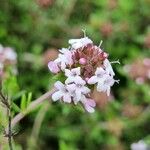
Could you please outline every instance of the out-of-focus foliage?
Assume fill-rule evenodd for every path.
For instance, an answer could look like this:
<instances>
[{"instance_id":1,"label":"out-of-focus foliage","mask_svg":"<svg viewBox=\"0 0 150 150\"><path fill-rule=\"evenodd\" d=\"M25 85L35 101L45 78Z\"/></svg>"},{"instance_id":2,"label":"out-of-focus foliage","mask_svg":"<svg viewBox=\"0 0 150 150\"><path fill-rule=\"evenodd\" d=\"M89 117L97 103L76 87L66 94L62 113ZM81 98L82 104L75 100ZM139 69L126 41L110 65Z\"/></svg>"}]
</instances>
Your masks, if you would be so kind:
<instances>
[{"instance_id":1,"label":"out-of-focus foliage","mask_svg":"<svg viewBox=\"0 0 150 150\"><path fill-rule=\"evenodd\" d=\"M66 104L52 103L53 104L46 103L23 119L17 127L18 133L14 138L16 145L24 149L49 150L49 149L70 150L84 149L89 150L119 150L130 149L131 143L136 142L142 139L146 142L150 143L150 89L150 79L146 82L136 82L136 80L130 77L131 75L125 71L125 65L132 64L138 59L150 58L150 0L99 0L95 1L87 0L0 0L0 43L5 46L9 45L17 50L18 58L18 76L13 76L8 74L7 78L4 82L4 90L10 94L13 101L13 115L24 110L30 101L39 96L51 88L55 80L49 72L47 68L47 61L57 55L53 50L66 46L69 38L80 38L83 34L81 29L86 29L89 37L97 44L103 39L102 47L110 54L110 59L115 60L120 59L121 65L114 65L116 75L120 80L120 85L115 85L112 89L112 100L106 106L98 107L94 114L87 114L79 107L71 106ZM6 125L6 121L2 119L6 114L0 106L0 130L2 125ZM36 132L40 134L34 138ZM140 69L136 65L135 70ZM49 53L45 52L49 49ZM40 127L35 129L36 126Z\"/></svg>"}]
</instances>

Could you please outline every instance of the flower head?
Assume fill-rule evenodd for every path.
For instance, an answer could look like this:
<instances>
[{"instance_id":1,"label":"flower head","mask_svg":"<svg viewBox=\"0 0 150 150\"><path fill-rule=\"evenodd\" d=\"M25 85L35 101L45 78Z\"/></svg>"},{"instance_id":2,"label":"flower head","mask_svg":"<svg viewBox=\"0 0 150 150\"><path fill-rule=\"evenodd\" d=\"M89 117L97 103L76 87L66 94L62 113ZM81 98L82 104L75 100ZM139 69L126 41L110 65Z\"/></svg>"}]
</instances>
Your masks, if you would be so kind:
<instances>
[{"instance_id":1,"label":"flower head","mask_svg":"<svg viewBox=\"0 0 150 150\"><path fill-rule=\"evenodd\" d=\"M15 74L16 70L15 65L17 61L17 55L15 51L10 47L3 47L0 43L0 73L2 76L3 70L3 69L9 65L13 66L12 67L12 72L14 72Z\"/></svg>"},{"instance_id":2,"label":"flower head","mask_svg":"<svg viewBox=\"0 0 150 150\"><path fill-rule=\"evenodd\" d=\"M131 146L131 150L148 150L148 148L147 144L143 141L142 140L136 143L133 143Z\"/></svg>"},{"instance_id":3,"label":"flower head","mask_svg":"<svg viewBox=\"0 0 150 150\"><path fill-rule=\"evenodd\" d=\"M86 110L91 113L94 112L94 108L96 104L94 100L93 98L92 100L92 93L95 85L97 85L97 91L99 91L106 92L108 96L110 94L110 90L113 85L116 81L114 78L115 74L112 68L111 64L108 59L108 54L101 49L100 46L97 46L93 44L92 40L87 37L83 37L85 38L77 39L73 39L69 40L70 47L68 48L63 48L59 51L60 53L57 58L53 62L49 62L48 66L51 72L56 74L60 72L63 74L63 83L59 81L55 83L55 87L56 91L51 98L55 101L60 100L62 100L69 103L72 102L75 104L81 103L85 109Z\"/></svg>"}]
</instances>

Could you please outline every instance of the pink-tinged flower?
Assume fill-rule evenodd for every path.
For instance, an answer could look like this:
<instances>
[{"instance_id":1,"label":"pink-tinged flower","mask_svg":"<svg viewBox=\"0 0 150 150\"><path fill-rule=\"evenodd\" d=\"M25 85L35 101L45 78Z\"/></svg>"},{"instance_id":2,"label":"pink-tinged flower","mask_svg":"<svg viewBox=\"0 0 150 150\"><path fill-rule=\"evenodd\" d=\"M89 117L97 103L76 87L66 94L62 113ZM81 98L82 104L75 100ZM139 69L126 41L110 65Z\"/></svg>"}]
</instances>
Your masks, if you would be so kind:
<instances>
[{"instance_id":1,"label":"pink-tinged flower","mask_svg":"<svg viewBox=\"0 0 150 150\"><path fill-rule=\"evenodd\" d=\"M53 61L51 61L48 63L48 67L51 72L56 74L57 73L61 70L60 69L57 64Z\"/></svg>"},{"instance_id":2,"label":"pink-tinged flower","mask_svg":"<svg viewBox=\"0 0 150 150\"><path fill-rule=\"evenodd\" d=\"M110 63L108 59L105 59L103 63L104 66L107 72L112 76L116 75L115 74Z\"/></svg>"},{"instance_id":3,"label":"pink-tinged flower","mask_svg":"<svg viewBox=\"0 0 150 150\"><path fill-rule=\"evenodd\" d=\"M97 86L97 91L102 92L106 92L108 97L110 94L111 85L112 87L113 85L115 82L115 81L112 76L108 75L105 75L105 79L104 77L101 83L100 81Z\"/></svg>"},{"instance_id":4,"label":"pink-tinged flower","mask_svg":"<svg viewBox=\"0 0 150 150\"><path fill-rule=\"evenodd\" d=\"M107 92L108 97L110 94L110 87L114 84L115 80L114 81L113 76L109 75L108 72L101 67L100 67L98 68L97 69L94 76L93 76L88 80L88 84L93 84L97 83L97 91L102 92L100 91L104 92Z\"/></svg>"},{"instance_id":5,"label":"pink-tinged flower","mask_svg":"<svg viewBox=\"0 0 150 150\"><path fill-rule=\"evenodd\" d=\"M142 140L136 143L133 143L131 146L131 150L148 150L148 148L147 144L143 141Z\"/></svg>"},{"instance_id":6,"label":"pink-tinged flower","mask_svg":"<svg viewBox=\"0 0 150 150\"><path fill-rule=\"evenodd\" d=\"M104 82L105 74L106 76L106 71L101 67L100 67L96 69L95 75L91 77L88 81L88 84L93 84L97 83L100 84Z\"/></svg>"},{"instance_id":7,"label":"pink-tinged flower","mask_svg":"<svg viewBox=\"0 0 150 150\"><path fill-rule=\"evenodd\" d=\"M72 69L71 70L67 69L65 69L65 76L67 76L67 78L65 82L67 84L74 82L76 82L76 80L82 80L82 78L80 76L81 72L80 74L80 67Z\"/></svg>"},{"instance_id":8,"label":"pink-tinged flower","mask_svg":"<svg viewBox=\"0 0 150 150\"><path fill-rule=\"evenodd\" d=\"M69 44L71 44L71 46L73 49L77 49L82 48L85 46L89 45L87 44L92 44L93 43L92 40L87 37L83 37L85 38L77 39L71 39L69 40Z\"/></svg>"},{"instance_id":9,"label":"pink-tinged flower","mask_svg":"<svg viewBox=\"0 0 150 150\"><path fill-rule=\"evenodd\" d=\"M67 103L71 103L71 94L68 90L68 89L64 84L59 81L57 81L54 85L54 87L59 91L57 91L52 95L52 99L53 101L62 100Z\"/></svg>"},{"instance_id":10,"label":"pink-tinged flower","mask_svg":"<svg viewBox=\"0 0 150 150\"><path fill-rule=\"evenodd\" d=\"M58 64L59 67L60 65L61 70L64 70L68 64L70 67L73 63L72 55L71 51L70 51L67 49L63 48L62 50L58 50L62 53L58 55L58 57L54 62Z\"/></svg>"},{"instance_id":11,"label":"pink-tinged flower","mask_svg":"<svg viewBox=\"0 0 150 150\"><path fill-rule=\"evenodd\" d=\"M76 105L77 103L78 102L82 100L82 96L90 93L90 89L84 85L86 85L86 82L84 80L80 79L81 80L76 80L75 83L73 83L68 85L68 89L72 94L73 92L73 100Z\"/></svg>"},{"instance_id":12,"label":"pink-tinged flower","mask_svg":"<svg viewBox=\"0 0 150 150\"><path fill-rule=\"evenodd\" d=\"M94 108L96 105L96 103L93 99L87 98L84 96L82 98L82 102L85 109L87 111L90 113L92 113L96 110Z\"/></svg>"}]
</instances>

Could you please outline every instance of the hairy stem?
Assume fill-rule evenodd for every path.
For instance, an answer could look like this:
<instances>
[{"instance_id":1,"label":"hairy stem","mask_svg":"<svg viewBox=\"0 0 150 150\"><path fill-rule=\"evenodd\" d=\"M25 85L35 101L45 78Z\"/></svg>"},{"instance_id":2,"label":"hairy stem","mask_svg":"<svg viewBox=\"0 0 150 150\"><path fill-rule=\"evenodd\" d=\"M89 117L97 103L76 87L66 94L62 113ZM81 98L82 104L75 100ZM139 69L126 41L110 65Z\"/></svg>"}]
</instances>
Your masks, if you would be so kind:
<instances>
[{"instance_id":1,"label":"hairy stem","mask_svg":"<svg viewBox=\"0 0 150 150\"><path fill-rule=\"evenodd\" d=\"M12 136L11 123L11 106L8 110L7 108L8 118L8 124L9 128L8 135L8 141L10 150L13 150L12 141Z\"/></svg>"}]
</instances>

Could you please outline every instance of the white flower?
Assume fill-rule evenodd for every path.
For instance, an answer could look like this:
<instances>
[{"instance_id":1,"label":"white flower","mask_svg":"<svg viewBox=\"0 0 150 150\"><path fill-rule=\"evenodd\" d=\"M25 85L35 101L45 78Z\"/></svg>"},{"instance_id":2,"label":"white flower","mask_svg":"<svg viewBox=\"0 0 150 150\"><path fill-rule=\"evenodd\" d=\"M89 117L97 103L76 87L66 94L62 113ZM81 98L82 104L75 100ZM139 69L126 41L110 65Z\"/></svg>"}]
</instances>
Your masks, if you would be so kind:
<instances>
[{"instance_id":1,"label":"white flower","mask_svg":"<svg viewBox=\"0 0 150 150\"><path fill-rule=\"evenodd\" d=\"M69 44L71 44L72 48L75 49L81 48L89 44L92 44L93 43L92 40L87 37L83 37L85 38L77 39L71 39L69 40Z\"/></svg>"},{"instance_id":2,"label":"white flower","mask_svg":"<svg viewBox=\"0 0 150 150\"><path fill-rule=\"evenodd\" d=\"M69 92L67 87L62 83L59 81L58 81L54 84L55 88L59 91L56 91L56 92L52 94L52 100L55 101L59 100L63 100L64 102L71 103L71 96L70 92Z\"/></svg>"},{"instance_id":3,"label":"white flower","mask_svg":"<svg viewBox=\"0 0 150 150\"><path fill-rule=\"evenodd\" d=\"M97 91L101 92L99 91L107 92L108 97L110 93L110 88L114 83L115 81L112 76L109 75L107 71L106 71L101 67L97 68L97 69L94 76L93 76L88 80L88 84L93 84L97 83Z\"/></svg>"},{"instance_id":4,"label":"white flower","mask_svg":"<svg viewBox=\"0 0 150 150\"><path fill-rule=\"evenodd\" d=\"M103 82L100 83L100 81L97 86L97 90L100 92L103 91L101 92L106 92L108 97L110 94L111 85L112 87L113 85L115 82L115 81L112 76L108 75L105 75L105 77L103 81Z\"/></svg>"},{"instance_id":5,"label":"white flower","mask_svg":"<svg viewBox=\"0 0 150 150\"><path fill-rule=\"evenodd\" d=\"M76 105L77 103L77 102L81 101L82 96L89 93L90 91L90 89L84 85L87 83L83 80L81 79L77 80L76 79L75 83L73 83L69 85L68 84L68 89L71 93L75 93L73 95L73 100Z\"/></svg>"},{"instance_id":6,"label":"white flower","mask_svg":"<svg viewBox=\"0 0 150 150\"><path fill-rule=\"evenodd\" d=\"M148 147L144 141L140 141L137 143L133 143L131 146L131 150L147 150L148 148Z\"/></svg>"},{"instance_id":7,"label":"white flower","mask_svg":"<svg viewBox=\"0 0 150 150\"><path fill-rule=\"evenodd\" d=\"M100 81L100 83L104 81L104 76L106 75L106 71L101 67L98 67L96 70L95 75L91 77L88 81L88 84L93 84L98 83L98 85Z\"/></svg>"},{"instance_id":8,"label":"white flower","mask_svg":"<svg viewBox=\"0 0 150 150\"><path fill-rule=\"evenodd\" d=\"M67 65L72 65L73 63L72 54L68 49L62 48L64 49L58 50L63 54L59 54L58 57L54 62L58 64L60 66L61 70L64 70L65 69Z\"/></svg>"},{"instance_id":9,"label":"white flower","mask_svg":"<svg viewBox=\"0 0 150 150\"><path fill-rule=\"evenodd\" d=\"M85 110L86 110L91 113L93 113L95 111L94 108L96 105L95 101L93 99L87 98L83 95L81 101L83 103Z\"/></svg>"},{"instance_id":10,"label":"white flower","mask_svg":"<svg viewBox=\"0 0 150 150\"><path fill-rule=\"evenodd\" d=\"M80 67L76 68L75 68L71 70L67 69L65 69L65 75L68 77L65 82L67 84L74 82L77 80L81 80L83 79L79 76L80 74Z\"/></svg>"},{"instance_id":11,"label":"white flower","mask_svg":"<svg viewBox=\"0 0 150 150\"><path fill-rule=\"evenodd\" d=\"M9 60L15 61L17 58L17 54L13 51L14 50L8 47L6 47L4 53L5 58Z\"/></svg>"},{"instance_id":12,"label":"white flower","mask_svg":"<svg viewBox=\"0 0 150 150\"><path fill-rule=\"evenodd\" d=\"M112 76L116 75L115 74L110 63L108 59L105 59L103 63L104 66L107 72Z\"/></svg>"}]
</instances>

